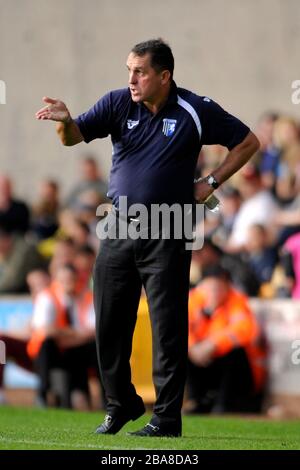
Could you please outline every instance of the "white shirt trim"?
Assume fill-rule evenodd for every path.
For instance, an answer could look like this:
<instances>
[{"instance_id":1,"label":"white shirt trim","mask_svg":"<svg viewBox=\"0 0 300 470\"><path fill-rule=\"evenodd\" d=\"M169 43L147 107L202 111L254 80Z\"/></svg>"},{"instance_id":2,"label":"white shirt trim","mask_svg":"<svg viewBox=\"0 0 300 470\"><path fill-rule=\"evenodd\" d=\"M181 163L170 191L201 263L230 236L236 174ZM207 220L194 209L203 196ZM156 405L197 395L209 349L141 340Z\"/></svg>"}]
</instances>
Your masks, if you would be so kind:
<instances>
[{"instance_id":1,"label":"white shirt trim","mask_svg":"<svg viewBox=\"0 0 300 470\"><path fill-rule=\"evenodd\" d=\"M200 120L198 115L196 111L192 106L192 105L183 99L178 95L177 97L177 101L179 105L185 109L191 116L195 123L199 136L199 140L201 139L202 133L202 128Z\"/></svg>"}]
</instances>

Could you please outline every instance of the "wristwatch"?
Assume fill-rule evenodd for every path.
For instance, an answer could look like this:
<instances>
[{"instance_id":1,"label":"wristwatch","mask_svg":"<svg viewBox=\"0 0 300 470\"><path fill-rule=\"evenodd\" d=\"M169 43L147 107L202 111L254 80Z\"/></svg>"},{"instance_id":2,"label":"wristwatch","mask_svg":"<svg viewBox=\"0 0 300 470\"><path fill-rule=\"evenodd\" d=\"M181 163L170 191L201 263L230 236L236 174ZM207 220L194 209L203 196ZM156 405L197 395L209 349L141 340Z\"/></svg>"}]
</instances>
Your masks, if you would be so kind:
<instances>
[{"instance_id":1,"label":"wristwatch","mask_svg":"<svg viewBox=\"0 0 300 470\"><path fill-rule=\"evenodd\" d=\"M209 175L204 178L208 185L209 184L213 189L217 189L219 186L219 184L216 179L211 173L210 175Z\"/></svg>"}]
</instances>

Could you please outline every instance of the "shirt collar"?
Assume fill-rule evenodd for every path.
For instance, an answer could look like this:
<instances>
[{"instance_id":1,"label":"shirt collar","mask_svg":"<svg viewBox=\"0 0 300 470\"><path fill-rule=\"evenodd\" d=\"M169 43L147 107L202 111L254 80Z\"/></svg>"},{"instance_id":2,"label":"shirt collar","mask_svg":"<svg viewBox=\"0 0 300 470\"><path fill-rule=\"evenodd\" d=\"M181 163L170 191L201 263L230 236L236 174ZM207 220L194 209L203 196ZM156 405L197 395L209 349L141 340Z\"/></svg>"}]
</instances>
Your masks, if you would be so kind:
<instances>
[{"instance_id":1,"label":"shirt collar","mask_svg":"<svg viewBox=\"0 0 300 470\"><path fill-rule=\"evenodd\" d=\"M168 97L167 104L173 103L171 104L177 103L178 95L178 89L176 84L174 80L172 80L171 85L170 92Z\"/></svg>"},{"instance_id":2,"label":"shirt collar","mask_svg":"<svg viewBox=\"0 0 300 470\"><path fill-rule=\"evenodd\" d=\"M167 101L166 102L162 109L170 104L176 104L178 99L178 89L176 84L174 80L172 80L170 90ZM147 109L144 103L138 103L138 105L143 107L146 109Z\"/></svg>"}]
</instances>

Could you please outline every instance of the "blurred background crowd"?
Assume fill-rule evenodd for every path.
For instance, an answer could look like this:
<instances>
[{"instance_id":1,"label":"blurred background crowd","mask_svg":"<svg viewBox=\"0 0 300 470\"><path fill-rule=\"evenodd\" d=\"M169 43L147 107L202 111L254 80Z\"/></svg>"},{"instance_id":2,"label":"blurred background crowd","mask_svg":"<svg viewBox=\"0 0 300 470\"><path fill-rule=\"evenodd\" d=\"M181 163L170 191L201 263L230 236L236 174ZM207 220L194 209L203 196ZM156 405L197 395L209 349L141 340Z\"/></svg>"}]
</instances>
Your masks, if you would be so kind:
<instances>
[{"instance_id":1,"label":"blurred background crowd","mask_svg":"<svg viewBox=\"0 0 300 470\"><path fill-rule=\"evenodd\" d=\"M0 339L5 342L8 355L24 368L39 374L38 403L44 405L57 404L53 391L60 379L50 374L53 369L61 368L68 373L63 388L68 391L60 396L63 405L83 409L90 408L88 376L98 377L94 337L95 325L92 296L92 269L99 243L95 232L99 219L96 215L97 206L107 202L107 183L95 156L85 154L78 162L78 180L67 197L62 199L58 181L45 178L32 191L37 193L33 204L17 199L13 178L0 174L0 296L30 293L33 303L33 316L28 331L0 331ZM217 191L221 204L219 213L206 212L204 228L205 240L202 249L193 252L190 281L191 289L201 283L202 278L210 277L228 282L224 273L229 273L232 288L248 297L300 299L300 123L288 116L267 111L258 121L255 131L261 143L261 148L248 164ZM204 147L199 156L197 172L203 176L211 172L225 156L227 150L218 146ZM207 356L208 351L200 351L195 360L190 349L190 368L208 366L198 358ZM0 402L5 400L3 392L3 374L4 366L0 364ZM240 345L247 349L254 337L244 337ZM247 332L253 332L256 327L250 322L247 307L247 313ZM222 285L207 285L207 293L211 287L220 291ZM221 271L206 272L211 266L220 267ZM227 357L232 348L226 346L222 355ZM198 402L192 411L203 411ZM190 333L194 327L194 319L190 319ZM196 344L203 340L202 333L195 340ZM102 406L106 400L102 395ZM191 381L195 371L189 377Z\"/></svg>"},{"instance_id":2,"label":"blurred background crowd","mask_svg":"<svg viewBox=\"0 0 300 470\"><path fill-rule=\"evenodd\" d=\"M300 276L299 267L300 245L300 137L299 124L294 118L270 112L259 118L255 131L261 142L260 150L245 167L221 187L217 194L221 201L219 214L206 211L205 230L205 241L202 249L194 252L191 273L191 285L195 285L201 278L202 268L214 262L219 262L232 273L233 281L238 288L250 296L268 298L287 297L300 299ZM70 263L77 269L79 281L83 285L89 285L94 258L99 246L95 228L100 218L96 216L97 206L107 202L107 182L95 157L87 154L78 161L78 180L68 196L62 200L59 182L45 178L32 189L36 194L33 205L17 198L18 188L14 188L14 180L7 175L0 174L0 294L14 294L30 292L35 295L49 279L53 278L60 266ZM226 155L226 149L220 146L203 147L199 159L197 172L203 176L211 172Z\"/></svg>"}]
</instances>

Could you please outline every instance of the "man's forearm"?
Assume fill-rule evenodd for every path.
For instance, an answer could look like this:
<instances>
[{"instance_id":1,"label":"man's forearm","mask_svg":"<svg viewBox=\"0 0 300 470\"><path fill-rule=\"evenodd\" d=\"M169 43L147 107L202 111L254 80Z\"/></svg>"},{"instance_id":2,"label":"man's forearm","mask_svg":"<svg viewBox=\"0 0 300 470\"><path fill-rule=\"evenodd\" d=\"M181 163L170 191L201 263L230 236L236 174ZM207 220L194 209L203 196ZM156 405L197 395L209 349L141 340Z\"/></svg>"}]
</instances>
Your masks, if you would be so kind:
<instances>
[{"instance_id":1,"label":"man's forearm","mask_svg":"<svg viewBox=\"0 0 300 470\"><path fill-rule=\"evenodd\" d=\"M217 169L212 172L219 184L221 184L224 182L240 169L252 156L258 149L260 144L258 140L254 134L250 131L242 143L233 148L228 154L225 159Z\"/></svg>"},{"instance_id":2,"label":"man's forearm","mask_svg":"<svg viewBox=\"0 0 300 470\"><path fill-rule=\"evenodd\" d=\"M72 118L67 122L58 122L56 125L56 129L61 141L63 145L68 146L72 146L77 144L83 141L83 137L79 129L79 128L75 122Z\"/></svg>"}]
</instances>

